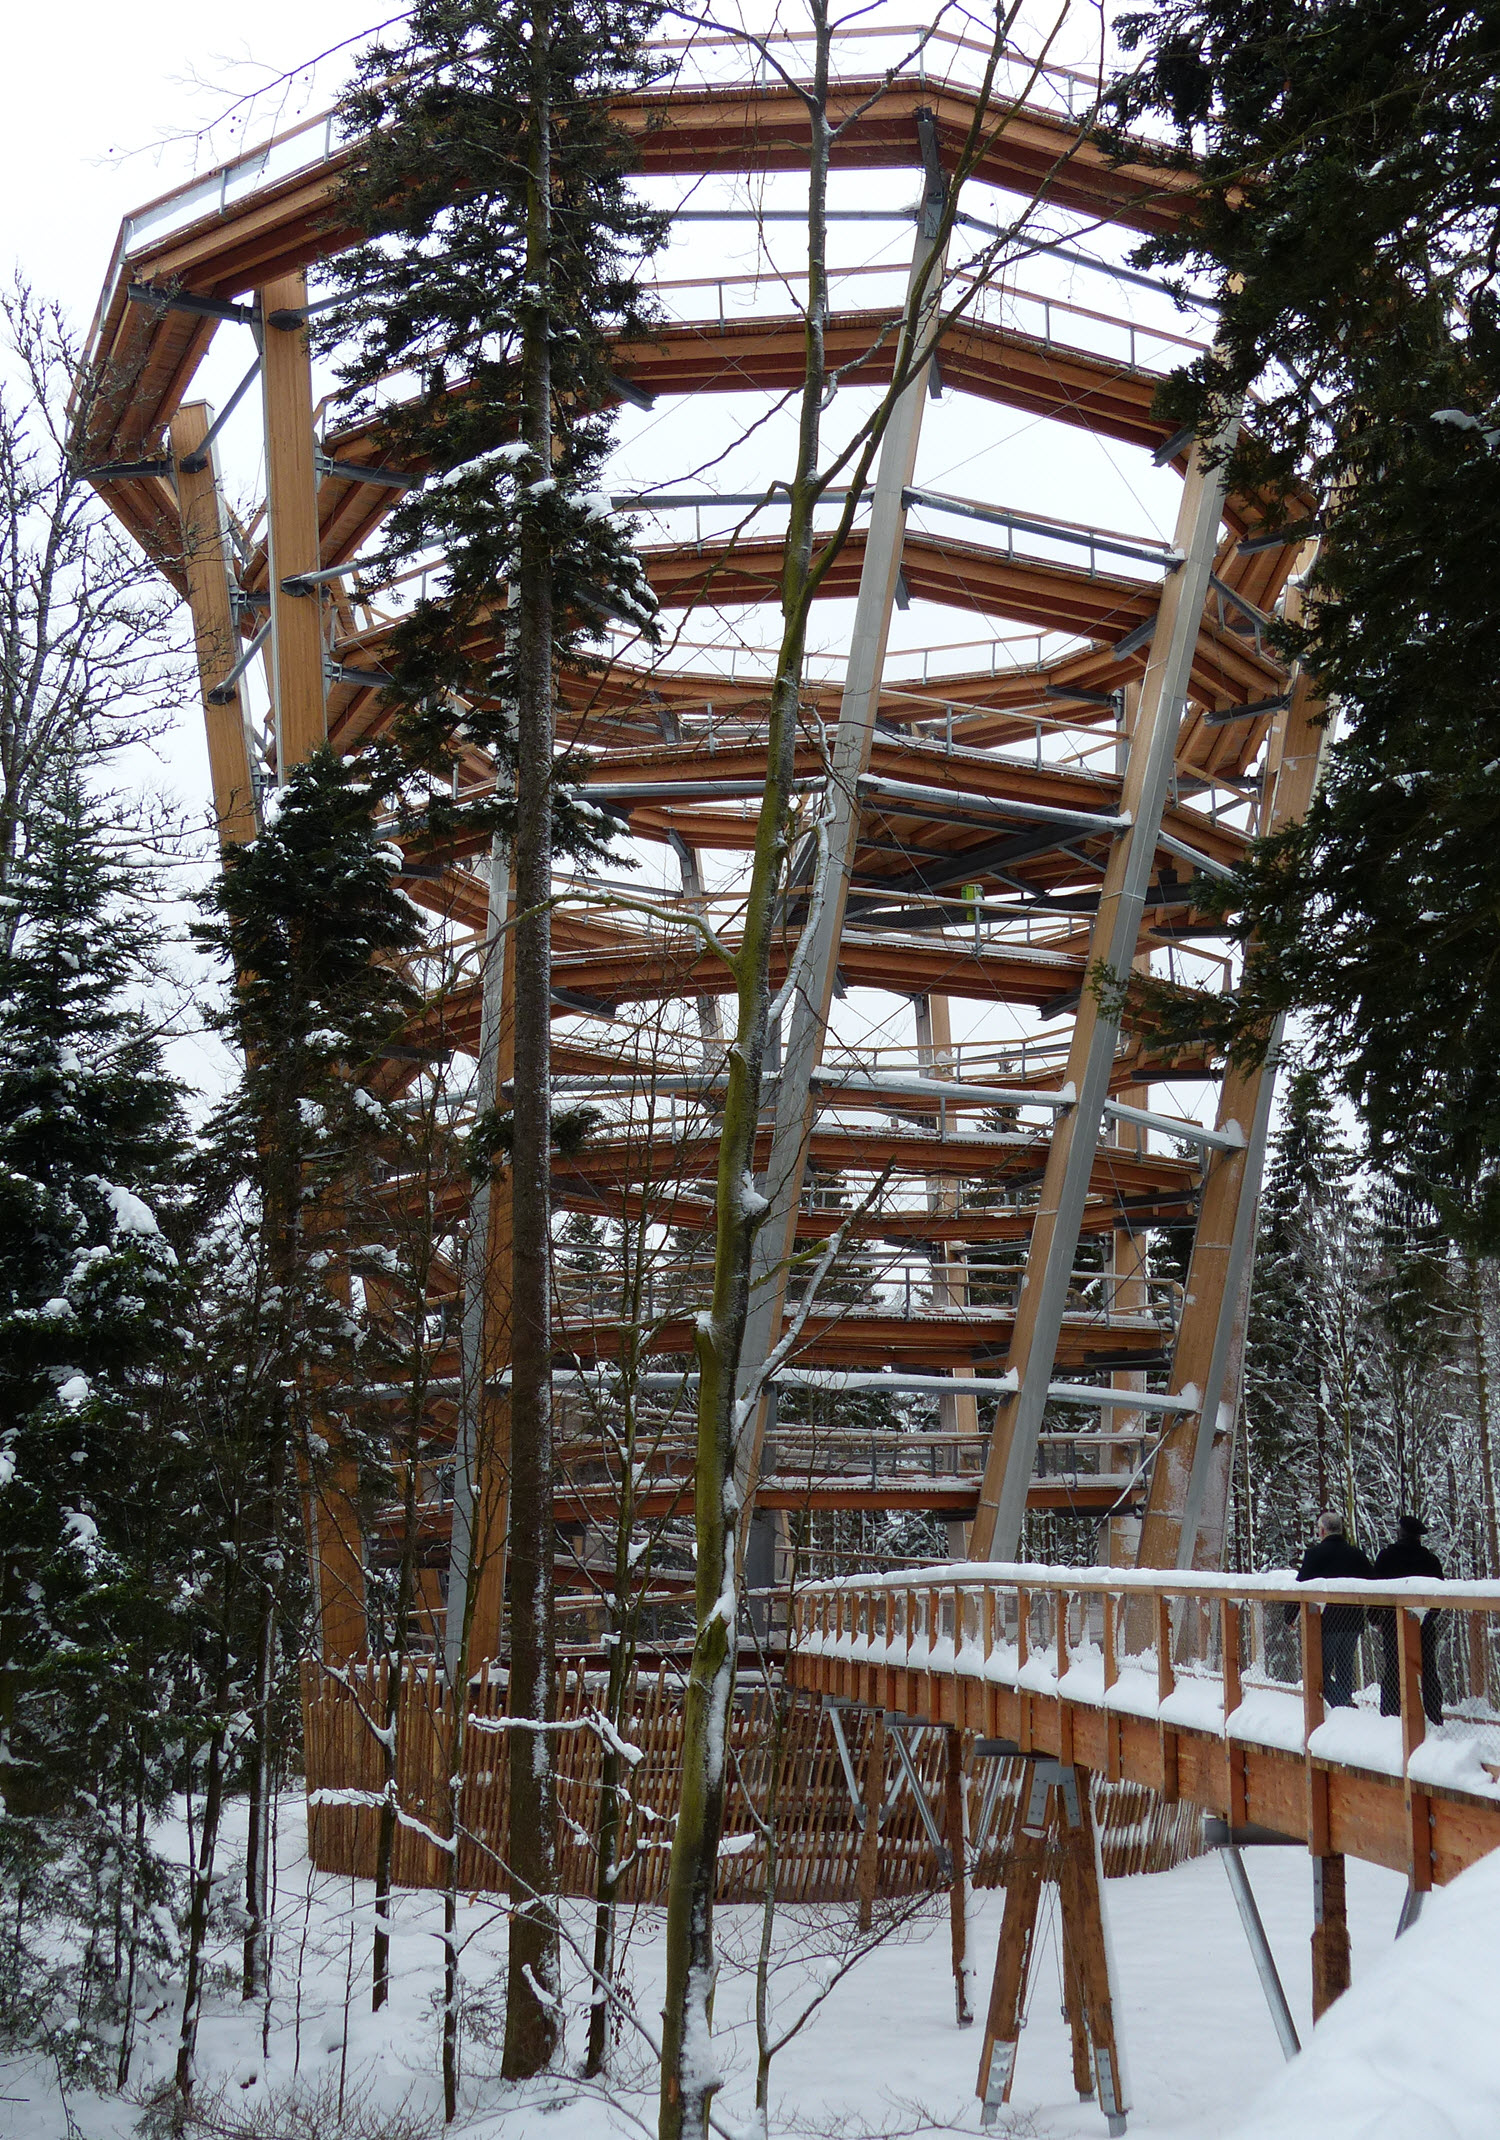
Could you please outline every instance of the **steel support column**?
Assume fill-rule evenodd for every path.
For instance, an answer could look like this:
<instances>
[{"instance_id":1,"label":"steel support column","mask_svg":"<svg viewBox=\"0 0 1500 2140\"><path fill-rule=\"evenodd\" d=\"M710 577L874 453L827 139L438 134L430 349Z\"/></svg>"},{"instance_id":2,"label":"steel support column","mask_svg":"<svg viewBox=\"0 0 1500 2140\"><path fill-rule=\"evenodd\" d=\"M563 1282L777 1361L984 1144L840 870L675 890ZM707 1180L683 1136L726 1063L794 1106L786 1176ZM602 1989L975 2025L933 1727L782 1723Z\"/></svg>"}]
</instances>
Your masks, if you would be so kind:
<instances>
[{"instance_id":1,"label":"steel support column","mask_svg":"<svg viewBox=\"0 0 1500 2140\"><path fill-rule=\"evenodd\" d=\"M1183 562L1164 582L1122 794L1120 816L1128 822L1113 840L1090 941L1090 973L1076 1015L1064 1090L1073 1107L1058 1118L1053 1131L1009 1358L1018 1391L1000 1404L970 1544L972 1557L1012 1558L1018 1548L1023 1518L1119 1033L1121 1009L1090 985L1095 978L1124 984L1134 961L1202 615L1216 549L1224 492L1223 465L1209 467L1200 447L1189 466L1174 540ZM1232 442L1237 416L1214 443L1220 449Z\"/></svg>"}]
</instances>

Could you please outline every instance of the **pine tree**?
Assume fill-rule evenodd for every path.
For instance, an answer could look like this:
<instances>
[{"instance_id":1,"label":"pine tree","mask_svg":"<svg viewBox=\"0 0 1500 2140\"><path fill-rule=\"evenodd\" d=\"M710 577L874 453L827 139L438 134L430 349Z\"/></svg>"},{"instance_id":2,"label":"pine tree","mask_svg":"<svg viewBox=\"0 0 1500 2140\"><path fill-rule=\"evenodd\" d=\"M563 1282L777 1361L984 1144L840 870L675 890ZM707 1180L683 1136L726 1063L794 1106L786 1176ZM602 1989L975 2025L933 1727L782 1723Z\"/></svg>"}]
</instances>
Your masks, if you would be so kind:
<instances>
[{"instance_id":1,"label":"pine tree","mask_svg":"<svg viewBox=\"0 0 1500 2140\"><path fill-rule=\"evenodd\" d=\"M0 1988L0 2023L48 2028L27 1936L49 1914L92 1913L80 1954L62 1938L75 2053L98 2020L119 2022L114 2077L128 2072L131 1992L153 1906L168 1897L168 1877L149 1846L149 1825L172 1787L171 1725L159 1698L191 1661L191 1639L180 1618L193 1472L165 1359L178 1354L187 1308L188 1223L180 1184L186 1148L180 1089L168 1078L141 993L156 977L156 933L137 873L112 851L113 829L66 767L23 820L8 872L7 928L0 936L0 1856L21 1924ZM121 1932L124 1963L104 1962L100 1935L111 1916Z\"/></svg>"},{"instance_id":2,"label":"pine tree","mask_svg":"<svg viewBox=\"0 0 1500 2140\"><path fill-rule=\"evenodd\" d=\"M664 241L669 221L630 190L635 148L610 115L611 100L653 79L644 43L661 10L649 0L596 0L571 8L502 9L491 0L420 0L400 46L372 45L339 107L340 122L361 149L344 208L370 242L340 257L329 270L341 299L327 325L351 419L376 409L392 454L432 472L388 517L375 570L395 574L414 560L441 559L433 583L396 631L390 653L397 735L414 762L447 769L464 739L490 750L503 777L516 769L518 707L532 684L521 578L535 572L545 590L551 672L578 677L599 665L599 630L620 618L655 636L655 601L624 523L600 494L619 400L612 345L647 336L654 316L639 287L643 260ZM558 765L553 830L561 850L599 852L600 822L568 795L566 758ZM402 401L374 398L393 373L416 374L419 391ZM515 831L514 806L493 813L509 835ZM500 629L507 607L522 608L515 629Z\"/></svg>"}]
</instances>

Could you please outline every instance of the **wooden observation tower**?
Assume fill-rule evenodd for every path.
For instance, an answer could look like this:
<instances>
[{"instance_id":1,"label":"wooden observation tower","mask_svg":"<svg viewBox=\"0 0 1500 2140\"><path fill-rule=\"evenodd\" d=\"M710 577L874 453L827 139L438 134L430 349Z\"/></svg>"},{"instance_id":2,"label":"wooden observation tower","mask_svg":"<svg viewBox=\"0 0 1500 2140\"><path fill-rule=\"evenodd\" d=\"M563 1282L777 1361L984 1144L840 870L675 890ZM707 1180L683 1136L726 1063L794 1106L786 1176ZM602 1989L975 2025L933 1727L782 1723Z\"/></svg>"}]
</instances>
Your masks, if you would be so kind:
<instances>
[{"instance_id":1,"label":"wooden observation tower","mask_svg":"<svg viewBox=\"0 0 1500 2140\"><path fill-rule=\"evenodd\" d=\"M1209 991L1228 973L1192 885L1231 869L1251 838L1304 812L1316 772L1319 708L1266 642L1297 556L1153 410L1156 387L1188 342L1164 292L1124 264L1131 243L1183 214L1192 179L1150 159L1112 163L1085 135L1086 83L1016 63L1024 96L1002 106L965 195L967 231L1036 203L1019 258L992 272L895 410L866 508L826 581L798 764L810 792L836 780L834 926L822 925L804 1000L788 1012L758 1162L769 1201L754 1339L764 1358L789 1316L787 1262L849 1218L859 1280L812 1308L783 1374L754 1489L751 1580L768 1585L797 1522L818 1573L860 1566L880 1518L942 1524L957 1556L1015 1558L1028 1509L1093 1526L1099 1557L1173 1570L1218 1563L1255 1215L1274 1071L1219 1074L1206 1056L1153 1059L1112 976L1153 969ZM681 917L707 914L730 936L766 766L766 694L782 553L776 508L749 511L776 478L774 406L802 377L796 206L809 140L802 99L732 48L698 44L671 81L620 107L653 199L690 205L660 271L661 331L617 353L624 505L643 514L643 561L671 629L655 660L620 631L603 678L560 679L559 735L590 753L584 790L642 860L634 907L612 907L598 880L559 876L553 977L558 1095L598 1111L593 1135L554 1168L558 1212L600 1223L586 1272L564 1268L557 1303L560 1570L587 1626L589 1566L620 1496L600 1418L627 1371L656 1421L638 1512L665 1520L690 1491L691 1319L707 1283L726 972ZM381 733L390 603L363 590L359 565L415 469L395 464L378 420L339 430L321 401L307 325L318 263L356 238L337 222L349 152L319 118L127 217L97 310L85 458L103 497L189 603L196 638L216 814L226 843L254 836L263 793L324 739L346 754ZM920 72L888 78L876 32L849 50L835 99L833 304L826 339L847 396L884 385L923 194L941 186L974 115L978 59L960 40L932 43ZM475 1590L476 1658L503 1656L498 1555L473 1551L481 1524L504 1525L504 1464L475 1462L475 1410L505 1402L507 1207L503 1176L477 1200L455 1172L447 1278L428 1302L433 1362L420 1463L424 1624L436 1659L462 1585ZM485 843L406 853L398 881L427 914L449 978L418 1032L379 1067L382 1097L411 1088L436 1047L507 1077L504 869ZM365 1649L364 1580L390 1518L336 1476L310 1512L326 1659ZM1155 535L1099 527L1100 505L1172 481L1178 494ZM201 364L230 337L242 344L245 376L216 415L194 389ZM629 1229L661 1252L627 1308L613 1242ZM1195 1227L1185 1278L1151 1268L1148 1236ZM237 514L219 456L264 472L264 503ZM737 423L733 489L695 475ZM460 769L463 795L489 794L496 770L474 749ZM787 894L783 968L809 915Z\"/></svg>"}]
</instances>

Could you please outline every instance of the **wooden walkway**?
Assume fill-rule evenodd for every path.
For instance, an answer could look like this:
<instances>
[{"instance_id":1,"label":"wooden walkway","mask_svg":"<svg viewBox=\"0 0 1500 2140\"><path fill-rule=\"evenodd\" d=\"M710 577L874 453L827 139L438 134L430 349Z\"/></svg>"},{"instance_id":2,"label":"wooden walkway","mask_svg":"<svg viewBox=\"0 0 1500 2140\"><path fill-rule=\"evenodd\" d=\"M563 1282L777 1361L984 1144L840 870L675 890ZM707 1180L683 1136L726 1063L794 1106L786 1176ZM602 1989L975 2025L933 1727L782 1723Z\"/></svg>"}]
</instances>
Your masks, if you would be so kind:
<instances>
[{"instance_id":1,"label":"wooden walkway","mask_svg":"<svg viewBox=\"0 0 1500 2140\"><path fill-rule=\"evenodd\" d=\"M997 1564L949 1565L889 1577L855 1578L805 1589L795 1601L787 1672L794 1684L825 1697L960 1730L1156 1791L1165 1803L1188 1801L1239 1830L1252 1826L1305 1841L1317 1858L1348 1854L1404 1871L1418 1893L1455 1876L1500 1841L1500 1584L1293 1584L1286 1576L1244 1577ZM1354 1665L1355 1705L1329 1709L1321 1694L1322 1610L1335 1605L1367 1614ZM1422 1705L1422 1618L1433 1608L1445 1700L1442 1725L1429 1724ZM1399 1700L1400 1714L1381 1714L1381 1669Z\"/></svg>"}]
</instances>

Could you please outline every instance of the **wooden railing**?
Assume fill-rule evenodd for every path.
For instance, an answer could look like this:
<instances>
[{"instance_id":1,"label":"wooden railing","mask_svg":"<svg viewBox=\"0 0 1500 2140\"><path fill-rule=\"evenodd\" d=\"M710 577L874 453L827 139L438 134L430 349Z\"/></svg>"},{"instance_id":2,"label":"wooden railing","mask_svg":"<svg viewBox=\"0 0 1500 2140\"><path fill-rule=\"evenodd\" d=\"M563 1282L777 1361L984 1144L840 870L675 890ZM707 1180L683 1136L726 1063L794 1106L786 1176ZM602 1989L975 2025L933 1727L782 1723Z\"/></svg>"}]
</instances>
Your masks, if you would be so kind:
<instances>
[{"instance_id":1,"label":"wooden railing","mask_svg":"<svg viewBox=\"0 0 1500 2140\"><path fill-rule=\"evenodd\" d=\"M1306 1839L1320 1855L1335 1849L1406 1867L1419 1888L1446 1877L1500 1842L1500 1584L1296 1583L1290 1573L1241 1577L1018 1565L945 1566L807 1587L793 1603L789 1672L797 1683L831 1696L970 1728L1192 1799L1238 1826L1253 1822Z\"/></svg>"}]
</instances>

